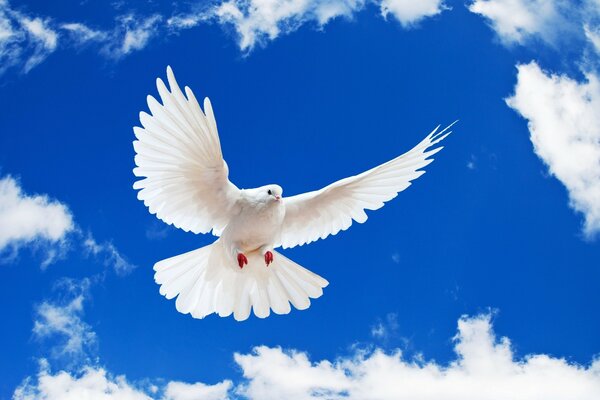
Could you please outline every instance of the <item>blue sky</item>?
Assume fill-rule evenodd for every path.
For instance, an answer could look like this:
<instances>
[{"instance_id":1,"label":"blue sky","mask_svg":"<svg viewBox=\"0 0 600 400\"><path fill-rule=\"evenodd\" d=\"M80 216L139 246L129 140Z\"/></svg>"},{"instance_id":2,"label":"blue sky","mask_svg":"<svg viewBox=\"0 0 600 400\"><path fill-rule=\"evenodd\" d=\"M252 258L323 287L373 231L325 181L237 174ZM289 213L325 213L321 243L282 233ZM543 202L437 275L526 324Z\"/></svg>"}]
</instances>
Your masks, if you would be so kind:
<instances>
[{"instance_id":1,"label":"blue sky","mask_svg":"<svg viewBox=\"0 0 600 400\"><path fill-rule=\"evenodd\" d=\"M600 347L598 243L600 228L600 3L580 0L569 11L564 1L479 0L472 2L428 0L417 6L402 0L368 1L323 0L182 2L174 5L167 1L53 2L0 0L0 165L0 309L4 320L0 334L0 399L64 399L86 386L89 399L358 398L369 392L375 398L415 398L421 385L432 389L423 398L507 398L596 398L600 395ZM164 77L167 64L172 66L180 84L190 86L198 97L211 96L231 180L242 188L278 182L289 195L320 188L338 179L359 173L408 150L439 124L460 120L423 177L363 223L324 241L284 251L286 255L329 280L330 285L308 310L242 322L211 316L199 321L178 313L154 283L152 265L159 260L209 244L213 236L196 236L168 226L150 215L133 190L133 131L148 94L156 95L155 77ZM496 394L478 391L481 382L493 382ZM434 380L431 367L445 378Z\"/></svg>"}]
</instances>

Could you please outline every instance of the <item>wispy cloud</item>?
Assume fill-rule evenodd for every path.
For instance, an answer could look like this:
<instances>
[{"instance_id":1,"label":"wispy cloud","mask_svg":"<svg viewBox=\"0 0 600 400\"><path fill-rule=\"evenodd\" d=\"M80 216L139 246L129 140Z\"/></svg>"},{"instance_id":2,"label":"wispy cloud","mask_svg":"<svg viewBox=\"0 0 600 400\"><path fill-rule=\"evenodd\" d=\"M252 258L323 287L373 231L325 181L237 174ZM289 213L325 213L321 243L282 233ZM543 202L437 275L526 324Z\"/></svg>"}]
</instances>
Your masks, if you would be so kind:
<instances>
[{"instance_id":1,"label":"wispy cloud","mask_svg":"<svg viewBox=\"0 0 600 400\"><path fill-rule=\"evenodd\" d=\"M382 340L386 340L398 333L398 329L399 327L397 315L396 313L390 313L382 320L378 320L371 328L371 336L376 339Z\"/></svg>"},{"instance_id":2,"label":"wispy cloud","mask_svg":"<svg viewBox=\"0 0 600 400\"><path fill-rule=\"evenodd\" d=\"M87 236L83 242L83 246L86 252L101 260L103 264L107 267L113 268L117 275L126 275L135 269L137 266L129 262L118 250L112 243L108 242L98 243L89 232Z\"/></svg>"},{"instance_id":3,"label":"wispy cloud","mask_svg":"<svg viewBox=\"0 0 600 400\"><path fill-rule=\"evenodd\" d=\"M87 297L90 284L89 278L78 281L70 279L63 279L56 284L55 291L61 292L57 301L44 301L36 307L33 333L36 339L46 342L55 341L51 348L51 354L53 358L65 359L70 363L86 360L90 350L96 343L96 335L88 324L81 319L84 313L84 302Z\"/></svg>"},{"instance_id":4,"label":"wispy cloud","mask_svg":"<svg viewBox=\"0 0 600 400\"><path fill-rule=\"evenodd\" d=\"M109 57L117 59L121 58L135 51L138 51L146 47L151 39L159 34L161 26L158 26L162 20L161 15L153 15L146 17L140 17L133 14L118 16L116 26L113 31L106 34L107 39L104 42L101 52Z\"/></svg>"},{"instance_id":5,"label":"wispy cloud","mask_svg":"<svg viewBox=\"0 0 600 400\"><path fill-rule=\"evenodd\" d=\"M351 19L369 3L378 7L382 16L396 20L405 28L413 27L426 18L437 15L447 9L443 0L422 0L418 2L407 0L226 0L214 3L193 3L187 11L173 11L164 15L133 12L115 15L113 26L100 28L92 27L84 21L61 21L20 11L9 5L8 0L0 0L0 62L0 74L13 66L26 73L60 47L79 49L84 47L95 49L101 55L111 60L119 60L132 53L146 48L153 39L175 34L182 30L193 28L201 24L219 24L228 30L233 28L240 50L247 54L257 46L262 46L281 36L295 31L303 25L311 25L321 29L332 20L338 18Z\"/></svg>"},{"instance_id":6,"label":"wispy cloud","mask_svg":"<svg viewBox=\"0 0 600 400\"><path fill-rule=\"evenodd\" d=\"M0 74L9 68L17 65L21 66L22 71L27 72L43 61L49 55L55 51L58 45L59 33L52 28L50 19L26 15L11 7L7 0L0 0Z\"/></svg>"},{"instance_id":7,"label":"wispy cloud","mask_svg":"<svg viewBox=\"0 0 600 400\"><path fill-rule=\"evenodd\" d=\"M548 167L550 173L562 182L568 190L571 207L585 216L584 230L587 237L591 238L600 232L600 112L600 79L595 73L588 73L586 82L579 82L564 75L554 75L543 71L536 62L518 66L517 82L514 94L507 100L507 104L528 120L528 125L535 153L541 158Z\"/></svg>"}]
</instances>

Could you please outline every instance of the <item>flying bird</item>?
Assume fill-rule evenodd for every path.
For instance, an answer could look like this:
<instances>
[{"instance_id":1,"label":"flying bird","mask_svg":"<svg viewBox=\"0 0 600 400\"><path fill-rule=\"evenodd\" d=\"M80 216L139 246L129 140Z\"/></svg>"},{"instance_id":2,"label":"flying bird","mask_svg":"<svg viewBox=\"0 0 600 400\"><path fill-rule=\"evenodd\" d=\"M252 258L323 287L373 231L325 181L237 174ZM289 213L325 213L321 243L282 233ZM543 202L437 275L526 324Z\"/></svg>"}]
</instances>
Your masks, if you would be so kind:
<instances>
[{"instance_id":1,"label":"flying bird","mask_svg":"<svg viewBox=\"0 0 600 400\"><path fill-rule=\"evenodd\" d=\"M151 114L140 112L141 127L134 127L135 176L144 178L135 182L133 187L150 212L168 224L196 234L212 232L217 238L213 244L155 263L155 280L160 286L160 293L168 299L176 298L177 311L199 319L216 312L221 317L232 315L238 322L247 319L252 310L257 317L266 318L272 311L277 314L289 314L292 305L302 311L310 306L310 299L320 297L329 282L274 250L279 247L289 248L310 243L349 228L354 221L362 223L368 219L365 210L375 210L380 208L425 172L421 169L434 160L429 157L441 150L441 146L432 148L449 134L451 125L441 131L438 127L410 151L363 173L337 181L319 190L284 198L282 186L272 184L250 189L240 189L228 179L228 166L223 158L214 113L209 99L205 97L203 110L190 88L185 87L183 92L177 84L172 69L167 67L168 88L159 77L157 87L162 104L150 95L147 100Z\"/></svg>"}]
</instances>

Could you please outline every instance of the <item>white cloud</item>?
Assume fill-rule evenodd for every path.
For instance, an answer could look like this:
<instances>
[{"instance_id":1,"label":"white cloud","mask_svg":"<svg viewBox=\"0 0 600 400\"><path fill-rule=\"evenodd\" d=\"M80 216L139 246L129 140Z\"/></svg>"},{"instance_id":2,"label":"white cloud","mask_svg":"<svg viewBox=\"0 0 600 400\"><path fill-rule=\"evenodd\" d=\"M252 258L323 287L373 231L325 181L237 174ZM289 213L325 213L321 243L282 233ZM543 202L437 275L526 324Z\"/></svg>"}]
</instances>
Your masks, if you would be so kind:
<instances>
[{"instance_id":1,"label":"white cloud","mask_svg":"<svg viewBox=\"0 0 600 400\"><path fill-rule=\"evenodd\" d=\"M564 75L553 75L545 72L533 61L532 63L518 66L518 76L514 95L507 100L507 104L528 120L528 126L535 152L549 168L550 173L563 183L568 190L571 207L585 216L584 233L591 238L600 231L600 78L594 73L587 73L587 81L579 82Z\"/></svg>"},{"instance_id":2,"label":"white cloud","mask_svg":"<svg viewBox=\"0 0 600 400\"><path fill-rule=\"evenodd\" d=\"M507 338L497 339L493 333L489 316L480 316L473 318L461 318L458 325L458 333L455 338L456 360L446 365L414 359L404 359L400 351L390 354L379 350L369 353L359 352L352 356L330 361L311 362L306 353L259 346L250 354L236 354L235 359L242 369L247 382L238 388L239 393L252 400L286 399L291 400L323 399L420 400L527 400L541 399L548 400L592 400L600 397L600 361L595 361L588 368L570 363L565 360L542 354L516 359Z\"/></svg>"},{"instance_id":3,"label":"white cloud","mask_svg":"<svg viewBox=\"0 0 600 400\"><path fill-rule=\"evenodd\" d=\"M46 341L56 339L56 343L52 347L51 353L54 358L61 358L69 362L79 361L86 358L89 349L96 344L96 335L88 324L82 320L84 311L83 304L86 299L90 283L89 279L78 281L64 279L59 281L58 288L66 294L66 298L53 302L45 301L37 306L35 316L33 331L34 337L39 340Z\"/></svg>"},{"instance_id":4,"label":"white cloud","mask_svg":"<svg viewBox=\"0 0 600 400\"><path fill-rule=\"evenodd\" d=\"M0 179L0 251L10 249L17 251L22 246L38 242L53 244L59 246L69 232L75 229L72 215L66 205L51 199L46 195L29 195L23 192L18 182L9 176ZM48 248L51 256L50 250L56 251L56 249Z\"/></svg>"},{"instance_id":5,"label":"white cloud","mask_svg":"<svg viewBox=\"0 0 600 400\"><path fill-rule=\"evenodd\" d=\"M564 0L472 0L468 7L471 12L478 14L485 18L503 44L508 45L518 44L525 45L532 41L541 40L554 47L560 47L572 49L581 47L585 48L595 45L598 50L597 34L600 29L600 2L596 0L583 0L575 2Z\"/></svg>"},{"instance_id":6,"label":"white cloud","mask_svg":"<svg viewBox=\"0 0 600 400\"><path fill-rule=\"evenodd\" d=\"M137 385L128 381L124 375L115 376L102 367L86 366L75 372L61 371L52 374L48 361L42 360L37 376L26 378L13 394L13 400L147 400L158 399L155 394L162 389L155 385ZM231 381L224 381L214 385L209 385L202 383L188 384L181 382L170 382L163 388L164 394L160 399L165 400L225 400L229 398L228 393L232 385Z\"/></svg>"},{"instance_id":7,"label":"white cloud","mask_svg":"<svg viewBox=\"0 0 600 400\"><path fill-rule=\"evenodd\" d=\"M564 21L559 9L564 1L560 0L475 0L469 6L469 10L486 18L503 43L508 44L516 43L522 44L533 36L538 36L549 42L553 41Z\"/></svg>"},{"instance_id":8,"label":"white cloud","mask_svg":"<svg viewBox=\"0 0 600 400\"><path fill-rule=\"evenodd\" d=\"M81 23L65 23L60 26L63 30L67 31L72 39L76 42L80 44L84 44L90 42L102 42L108 40L109 35L105 31L95 30Z\"/></svg>"},{"instance_id":9,"label":"white cloud","mask_svg":"<svg viewBox=\"0 0 600 400\"><path fill-rule=\"evenodd\" d=\"M78 46L93 43L99 45L99 50L101 54L109 58L116 59L120 59L133 52L141 50L149 44L151 39L158 35L162 29L161 22L163 18L159 15L153 15L146 17L142 17L132 14L127 14L116 17L115 26L109 30L100 30L94 29L82 23L70 23L61 25L62 29L68 31L70 36Z\"/></svg>"},{"instance_id":10,"label":"white cloud","mask_svg":"<svg viewBox=\"0 0 600 400\"><path fill-rule=\"evenodd\" d=\"M30 37L33 48L33 52L24 64L24 71L27 72L40 63L50 54L55 51L58 43L58 34L48 26L48 21L37 18L31 18L24 16L19 19L19 21Z\"/></svg>"},{"instance_id":11,"label":"white cloud","mask_svg":"<svg viewBox=\"0 0 600 400\"><path fill-rule=\"evenodd\" d=\"M588 25L584 25L584 31L586 36L590 42L591 42L596 53L600 54L600 26L596 27L592 27Z\"/></svg>"},{"instance_id":12,"label":"white cloud","mask_svg":"<svg viewBox=\"0 0 600 400\"><path fill-rule=\"evenodd\" d=\"M404 27L409 27L428 17L431 17L441 13L446 8L443 3L443 0L422 0L418 1L412 0L381 0L380 7L382 15L385 17L391 13Z\"/></svg>"},{"instance_id":13,"label":"white cloud","mask_svg":"<svg viewBox=\"0 0 600 400\"><path fill-rule=\"evenodd\" d=\"M192 384L174 381L168 383L166 387L163 399L166 400L226 400L229 398L228 394L232 386L232 381L226 380L214 385L208 385L200 382Z\"/></svg>"},{"instance_id":14,"label":"white cloud","mask_svg":"<svg viewBox=\"0 0 600 400\"><path fill-rule=\"evenodd\" d=\"M26 73L43 61L47 56L56 50L59 36L57 32L50 27L50 20L32 16L26 15L12 8L7 0L0 0L0 74L4 72L9 68L17 65L21 67L22 71Z\"/></svg>"},{"instance_id":15,"label":"white cloud","mask_svg":"<svg viewBox=\"0 0 600 400\"><path fill-rule=\"evenodd\" d=\"M242 371L244 379L236 384L228 379L211 386L200 382L191 384L174 381L158 384L133 385L123 376L115 376L101 367L86 365L73 372L62 371L52 374L48 362L42 362L39 375L28 378L15 390L13 399L18 400L123 399L202 400L224 400L232 397L253 400L308 400L312 399L347 400L415 400L597 400L600 395L600 360L593 361L589 366L578 365L546 354L532 354L516 358L507 337L497 338L493 331L489 314L474 317L462 317L458 322L458 332L454 339L455 360L444 364L433 361L424 361L422 354L407 359L399 349L391 353L380 350L356 350L353 354L333 360L311 361L308 353L276 347L258 346L249 354L235 353L234 359Z\"/></svg>"},{"instance_id":16,"label":"white cloud","mask_svg":"<svg viewBox=\"0 0 600 400\"><path fill-rule=\"evenodd\" d=\"M84 251L98 258L100 258L105 266L113 268L117 275L125 275L134 270L137 266L129 262L118 250L112 243L108 242L98 243L90 233L83 242Z\"/></svg>"},{"instance_id":17,"label":"white cloud","mask_svg":"<svg viewBox=\"0 0 600 400\"><path fill-rule=\"evenodd\" d=\"M7 0L0 0L0 75L10 67L18 66L26 73L40 63L58 48L59 40L63 48L95 47L101 55L114 60L118 60L136 51L144 49L156 37L175 34L181 30L195 27L200 24L215 21L224 26L232 26L237 34L239 48L249 53L256 45L261 45L282 35L293 32L303 25L308 24L321 28L334 18L351 18L368 4L375 4L386 19L390 14L408 29L425 18L439 14L446 9L443 0L223 0L213 5L200 3L192 5L190 11L175 13L169 17L157 14L148 15L129 13L116 16L114 27L95 29L83 22L77 21L67 23L28 14L11 8Z\"/></svg>"},{"instance_id":18,"label":"white cloud","mask_svg":"<svg viewBox=\"0 0 600 400\"><path fill-rule=\"evenodd\" d=\"M404 0L228 0L219 4L212 12L221 24L229 24L234 27L239 37L239 48L244 51L251 50L258 44L263 44L268 40L273 40L281 35L291 33L303 25L312 23L319 27L323 26L333 19L341 17L350 18L357 12L363 9L367 3L373 3L380 7L381 12L384 17L391 14L405 27L410 27L425 18L436 15L444 10L443 0L422 0L418 1ZM180 17L177 21L182 26L195 26L199 18L187 18Z\"/></svg>"},{"instance_id":19,"label":"white cloud","mask_svg":"<svg viewBox=\"0 0 600 400\"><path fill-rule=\"evenodd\" d=\"M376 339L381 339L385 340L389 339L391 335L396 335L398 330L399 326L396 313L390 313L386 315L385 321L379 320L376 324L371 327L371 336Z\"/></svg>"},{"instance_id":20,"label":"white cloud","mask_svg":"<svg viewBox=\"0 0 600 400\"><path fill-rule=\"evenodd\" d=\"M131 14L116 16L114 28L103 30L94 29L83 23L79 22L60 23L46 17L40 17L12 8L7 0L0 0L0 75L12 67L17 67L26 73L43 61L58 48L59 41L67 47L76 48L93 43L97 44L100 54L113 59L119 59L133 52L145 48L153 38L165 29L161 24L163 18L159 15L142 16ZM66 34L66 40L61 40L61 34Z\"/></svg>"},{"instance_id":21,"label":"white cloud","mask_svg":"<svg viewBox=\"0 0 600 400\"><path fill-rule=\"evenodd\" d=\"M312 22L322 26L335 17L350 17L353 13L364 6L364 0L231 0L221 3L213 12L221 24L233 24L239 36L239 45L242 50L250 50L257 44L261 44L268 40L272 40L283 34L293 32L305 23Z\"/></svg>"},{"instance_id":22,"label":"white cloud","mask_svg":"<svg viewBox=\"0 0 600 400\"><path fill-rule=\"evenodd\" d=\"M140 389L136 388L126 381L125 377L121 376L112 377L102 368L86 367L77 373L71 373L64 371L52 374L47 363L43 362L36 378L28 378L14 391L13 400L130 400L151 400L151 398Z\"/></svg>"},{"instance_id":23,"label":"white cloud","mask_svg":"<svg viewBox=\"0 0 600 400\"><path fill-rule=\"evenodd\" d=\"M121 57L137 50L143 49L148 43L151 38L158 34L157 24L161 21L162 17L158 15L154 15L143 19L137 18L131 15L129 15L121 19L123 34L121 46L116 48L115 56Z\"/></svg>"},{"instance_id":24,"label":"white cloud","mask_svg":"<svg viewBox=\"0 0 600 400\"><path fill-rule=\"evenodd\" d=\"M110 241L98 243L91 233L84 234L74 221L74 217L69 210L67 205L55 200L50 199L47 195L29 195L24 193L18 182L10 176L4 176L0 181L0 263L13 262L18 256L20 250L26 247L44 254L40 268L44 269L58 259L64 258L69 252L75 249L82 251L84 255L92 256L101 262L104 266L113 268L117 275L125 275L137 267L128 261Z\"/></svg>"}]
</instances>

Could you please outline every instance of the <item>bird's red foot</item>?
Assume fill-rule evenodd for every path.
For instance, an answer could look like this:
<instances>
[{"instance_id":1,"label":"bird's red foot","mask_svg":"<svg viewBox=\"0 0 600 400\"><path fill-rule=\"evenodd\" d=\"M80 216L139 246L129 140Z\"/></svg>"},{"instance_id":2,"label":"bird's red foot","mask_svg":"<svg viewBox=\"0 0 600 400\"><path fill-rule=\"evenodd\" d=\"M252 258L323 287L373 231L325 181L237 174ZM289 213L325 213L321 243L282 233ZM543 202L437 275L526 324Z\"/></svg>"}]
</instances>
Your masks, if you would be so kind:
<instances>
[{"instance_id":1,"label":"bird's red foot","mask_svg":"<svg viewBox=\"0 0 600 400\"><path fill-rule=\"evenodd\" d=\"M266 265L268 266L273 262L274 258L273 254L271 251L267 251L264 256Z\"/></svg>"},{"instance_id":2,"label":"bird's red foot","mask_svg":"<svg viewBox=\"0 0 600 400\"><path fill-rule=\"evenodd\" d=\"M237 258L238 264L240 268L241 268L245 267L243 266L248 264L248 260L246 256L242 253L238 253Z\"/></svg>"}]
</instances>

